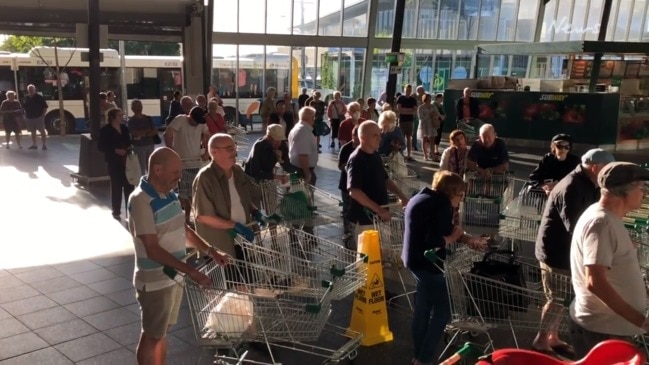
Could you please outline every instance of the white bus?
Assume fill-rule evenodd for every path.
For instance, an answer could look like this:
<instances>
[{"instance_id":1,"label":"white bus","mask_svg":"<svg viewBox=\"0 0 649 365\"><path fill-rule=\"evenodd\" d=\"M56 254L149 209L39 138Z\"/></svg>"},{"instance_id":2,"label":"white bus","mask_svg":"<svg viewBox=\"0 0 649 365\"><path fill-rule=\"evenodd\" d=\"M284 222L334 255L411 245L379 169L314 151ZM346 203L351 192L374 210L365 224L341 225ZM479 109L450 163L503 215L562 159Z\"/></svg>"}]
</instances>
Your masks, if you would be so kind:
<instances>
[{"instance_id":1,"label":"white bus","mask_svg":"<svg viewBox=\"0 0 649 365\"><path fill-rule=\"evenodd\" d=\"M214 59L212 81L223 98L225 106L236 106L243 115L249 112L249 106L262 97L264 89L271 86L282 92L291 90L293 97L297 97L297 61L288 55L265 55L261 54L225 59ZM158 126L164 126L173 92L182 89L182 58L178 56L125 56L125 76L128 101L139 98L144 106L144 113L153 117ZM45 118L46 127L49 133L59 133L58 127L59 110L57 80L56 74L51 71L55 66L55 55L53 47L34 47L28 54L0 53L0 92L11 90L17 91L21 101L24 96L28 85L33 83L48 102L49 108ZM89 49L57 48L58 57L62 72L60 77L63 89L64 104L68 133L88 131L88 98L89 74L88 61L81 61ZM117 101L119 106L121 86L120 56L116 50L102 49L100 89L104 91L114 91L118 96Z\"/></svg>"}]
</instances>

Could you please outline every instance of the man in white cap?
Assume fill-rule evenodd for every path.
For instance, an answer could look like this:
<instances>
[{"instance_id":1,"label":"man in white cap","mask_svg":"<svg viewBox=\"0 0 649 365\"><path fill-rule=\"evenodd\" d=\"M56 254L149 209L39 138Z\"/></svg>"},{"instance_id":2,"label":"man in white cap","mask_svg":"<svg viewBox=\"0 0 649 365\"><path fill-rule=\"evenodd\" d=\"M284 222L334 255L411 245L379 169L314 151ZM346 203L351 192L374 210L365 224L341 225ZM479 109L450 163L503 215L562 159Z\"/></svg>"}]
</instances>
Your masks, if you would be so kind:
<instances>
[{"instance_id":1,"label":"man in white cap","mask_svg":"<svg viewBox=\"0 0 649 365\"><path fill-rule=\"evenodd\" d=\"M287 161L283 161L281 150L282 145L286 146L286 139L285 130L283 126L279 124L272 124L267 127L266 135L260 138L253 144L248 157L245 162L244 169L245 173L257 181L268 180L272 180L275 178L274 169L278 161L282 165L286 165Z\"/></svg>"},{"instance_id":2,"label":"man in white cap","mask_svg":"<svg viewBox=\"0 0 649 365\"><path fill-rule=\"evenodd\" d=\"M551 355L557 354L569 357L574 356L574 351L571 346L562 341L558 336L558 331L560 316L556 316L563 311L563 306L555 304L569 295L565 284L557 280L556 274L570 276L570 245L575 227L580 216L588 207L599 199L600 195L597 183L597 175L603 167L614 160L613 154L601 149L591 149L582 156L580 164L554 187L550 193L543 212L535 247L536 257L540 263L543 287L548 299L542 313L540 330L532 344L534 350Z\"/></svg>"},{"instance_id":3,"label":"man in white cap","mask_svg":"<svg viewBox=\"0 0 649 365\"><path fill-rule=\"evenodd\" d=\"M570 254L570 260L575 298L570 307L570 334L578 357L584 356L593 346L604 340L612 338L622 338L630 340L632 336L646 334L649 329L649 319L645 317L647 302L647 292L637 255L637 251L625 227L623 219L627 213L641 207L646 189L645 183L649 180L649 171L635 164L623 162L615 162L607 165L599 173L597 181L601 191L601 197L599 201L588 208L579 219L573 235Z\"/></svg>"}]
</instances>

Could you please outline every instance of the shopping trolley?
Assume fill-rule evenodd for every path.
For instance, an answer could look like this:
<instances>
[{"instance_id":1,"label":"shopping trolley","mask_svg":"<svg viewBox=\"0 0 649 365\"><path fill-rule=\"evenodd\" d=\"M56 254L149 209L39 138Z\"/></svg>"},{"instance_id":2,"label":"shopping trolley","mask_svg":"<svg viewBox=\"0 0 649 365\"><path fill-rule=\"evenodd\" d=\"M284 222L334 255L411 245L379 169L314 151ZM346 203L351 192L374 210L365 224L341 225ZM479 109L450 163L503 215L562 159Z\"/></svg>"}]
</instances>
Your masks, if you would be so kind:
<instances>
[{"instance_id":1,"label":"shopping trolley","mask_svg":"<svg viewBox=\"0 0 649 365\"><path fill-rule=\"evenodd\" d=\"M524 183L517 197L512 200L502 211L500 215L499 236L511 240L512 246L517 242L535 242L536 240L541 221L544 208L547 201L547 195L544 190L535 188L529 183ZM516 186L519 181L515 181Z\"/></svg>"},{"instance_id":2,"label":"shopping trolley","mask_svg":"<svg viewBox=\"0 0 649 365\"><path fill-rule=\"evenodd\" d=\"M465 134L467 143L470 143L475 140L478 136L480 127L484 124L481 120L473 118L465 118L457 121L457 129L461 131Z\"/></svg>"},{"instance_id":3,"label":"shopping trolley","mask_svg":"<svg viewBox=\"0 0 649 365\"><path fill-rule=\"evenodd\" d=\"M214 285L210 287L202 287L192 281L187 281L185 286L194 330L198 345L202 347L231 350L231 354L221 360L234 359L239 363L244 361L248 351L240 351L245 342L261 342L268 348L272 364L276 364L271 346L291 348L300 351L323 355L323 351L314 351L320 348L305 342L317 341L321 336L331 312L332 283L324 281L296 292L291 286L276 278L291 275L290 271L246 261L232 260L228 266L222 267L211 261L198 269L209 277ZM336 360L352 355L360 342L360 335L352 334L351 339L339 349L329 351L323 356L334 356Z\"/></svg>"},{"instance_id":4,"label":"shopping trolley","mask_svg":"<svg viewBox=\"0 0 649 365\"><path fill-rule=\"evenodd\" d=\"M235 239L235 243L241 248L244 260L268 267L286 271L286 275L281 279L290 284L293 290L299 291L303 288L312 288L324 280L333 282L332 295L333 300L340 300L353 293L365 283L367 268L367 256L348 249L338 244L288 226L278 225L260 231L256 233L254 242L249 242L239 236Z\"/></svg>"},{"instance_id":5,"label":"shopping trolley","mask_svg":"<svg viewBox=\"0 0 649 365\"><path fill-rule=\"evenodd\" d=\"M342 201L336 197L291 175L288 183L284 184L277 180L272 180L261 182L260 185L262 196L262 205L268 215L275 215L281 218L283 223L292 224L301 227L311 227L339 222L342 209Z\"/></svg>"},{"instance_id":6,"label":"shopping trolley","mask_svg":"<svg viewBox=\"0 0 649 365\"><path fill-rule=\"evenodd\" d=\"M396 152L392 152L389 156L382 157L383 162L384 166L390 177L394 178L396 177L417 179L421 176L413 169L407 166L400 151ZM394 156L399 156L402 158L397 158Z\"/></svg>"},{"instance_id":7,"label":"shopping trolley","mask_svg":"<svg viewBox=\"0 0 649 365\"><path fill-rule=\"evenodd\" d=\"M488 340L484 350L494 349L493 340L490 335L490 330L501 327L509 329L515 344L518 348L517 332L535 333L540 328L542 308L548 299L541 286L538 263L534 260L514 256L513 252L491 251L487 254L462 247L447 255L446 261L441 261L434 250L427 251L426 256L430 261L438 265L444 272L447 284L452 313L451 323L446 327L450 339L442 354L446 353L455 343L463 332L486 334ZM570 277L554 273L548 273L557 284L552 300L562 307L567 307L573 298ZM504 275L486 275L482 262L487 262L489 266L511 271ZM562 334L567 331L568 315L566 310L555 315L561 320L558 330Z\"/></svg>"},{"instance_id":8,"label":"shopping trolley","mask_svg":"<svg viewBox=\"0 0 649 365\"><path fill-rule=\"evenodd\" d=\"M494 174L489 177L485 177L471 171L465 173L464 180L467 184L467 188L464 201L460 204L460 219L463 225L478 227L492 227L496 228L499 226L500 214L502 207L506 206L513 198L514 181L511 173Z\"/></svg>"},{"instance_id":9,"label":"shopping trolley","mask_svg":"<svg viewBox=\"0 0 649 365\"><path fill-rule=\"evenodd\" d=\"M247 136L247 132L245 128L231 124L228 124L226 130L227 134L228 134L235 140L235 144L239 147L248 147L249 143Z\"/></svg>"},{"instance_id":10,"label":"shopping trolley","mask_svg":"<svg viewBox=\"0 0 649 365\"><path fill-rule=\"evenodd\" d=\"M514 365L523 364L546 365L644 365L647 356L631 343L620 340L606 340L594 346L588 354L583 358L577 361L562 360L538 352L519 349L499 349L490 354L479 359L476 365ZM442 365L453 365L463 360L470 361L475 358L479 350L478 346L468 342L458 351L448 359L439 364Z\"/></svg>"},{"instance_id":11,"label":"shopping trolley","mask_svg":"<svg viewBox=\"0 0 649 365\"><path fill-rule=\"evenodd\" d=\"M181 197L191 199L192 195L192 185L194 180L200 169L209 163L209 161L204 161L200 156L195 158L185 158L181 160L182 166L181 174L181 178L178 185L178 191Z\"/></svg>"}]
</instances>

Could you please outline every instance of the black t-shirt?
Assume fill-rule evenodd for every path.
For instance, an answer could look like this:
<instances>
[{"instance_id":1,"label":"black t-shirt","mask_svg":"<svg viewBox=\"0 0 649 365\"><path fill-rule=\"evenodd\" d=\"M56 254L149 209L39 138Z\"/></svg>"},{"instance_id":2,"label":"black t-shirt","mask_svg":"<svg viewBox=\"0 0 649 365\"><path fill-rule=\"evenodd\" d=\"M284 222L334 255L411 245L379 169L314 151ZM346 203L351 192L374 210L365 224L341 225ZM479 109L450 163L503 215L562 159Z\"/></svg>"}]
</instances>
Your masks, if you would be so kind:
<instances>
[{"instance_id":1,"label":"black t-shirt","mask_svg":"<svg viewBox=\"0 0 649 365\"><path fill-rule=\"evenodd\" d=\"M40 117L48 106L45 100L42 95L38 94L34 94L33 96L27 95L24 100L23 107L25 111L25 116L30 119Z\"/></svg>"},{"instance_id":2,"label":"black t-shirt","mask_svg":"<svg viewBox=\"0 0 649 365\"><path fill-rule=\"evenodd\" d=\"M349 141L341 147L338 157L338 165L346 166L348 161L351 154L355 149L354 144L353 146L353 141ZM347 191L347 173L346 169L342 169L340 176L338 189L341 190Z\"/></svg>"},{"instance_id":3,"label":"black t-shirt","mask_svg":"<svg viewBox=\"0 0 649 365\"><path fill-rule=\"evenodd\" d=\"M386 205L389 201L387 186L388 175L386 171L382 160L378 152L368 154L357 147L351 154L347 163L347 189L358 189L365 193L367 197L379 205ZM368 215L362 205L353 199L351 199L351 205L349 215L349 222L367 225L372 224L372 220Z\"/></svg>"},{"instance_id":4,"label":"black t-shirt","mask_svg":"<svg viewBox=\"0 0 649 365\"><path fill-rule=\"evenodd\" d=\"M484 169L496 167L504 163L509 161L507 148L505 143L501 138L496 138L493 145L487 149L479 141L475 141L471 147L468 154L468 159L477 163L478 167Z\"/></svg>"},{"instance_id":5,"label":"black t-shirt","mask_svg":"<svg viewBox=\"0 0 649 365\"><path fill-rule=\"evenodd\" d=\"M305 94L301 94L298 98L298 104L300 109L305 106L305 102L309 99L309 95Z\"/></svg>"},{"instance_id":6,"label":"black t-shirt","mask_svg":"<svg viewBox=\"0 0 649 365\"><path fill-rule=\"evenodd\" d=\"M417 106L417 102L416 98L411 95L409 96L401 95L397 100L396 104L402 108L416 108ZM399 121L402 122L406 122L413 121L414 119L414 115L410 115L400 114L399 117Z\"/></svg>"}]
</instances>

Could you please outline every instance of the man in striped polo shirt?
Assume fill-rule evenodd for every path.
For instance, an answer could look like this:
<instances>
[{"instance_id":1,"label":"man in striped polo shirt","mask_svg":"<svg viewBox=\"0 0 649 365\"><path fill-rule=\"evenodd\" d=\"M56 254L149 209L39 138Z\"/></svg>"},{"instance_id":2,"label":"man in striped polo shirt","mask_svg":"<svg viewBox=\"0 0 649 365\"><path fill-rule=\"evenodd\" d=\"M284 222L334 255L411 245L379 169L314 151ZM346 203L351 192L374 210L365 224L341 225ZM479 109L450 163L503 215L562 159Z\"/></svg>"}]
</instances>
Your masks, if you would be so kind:
<instances>
[{"instance_id":1,"label":"man in striped polo shirt","mask_svg":"<svg viewBox=\"0 0 649 365\"><path fill-rule=\"evenodd\" d=\"M183 292L183 285L169 277L162 271L165 266L186 274L192 280L204 286L212 286L210 278L181 260L186 253L186 245L196 248L212 257L217 263L224 265L228 263L230 257L210 246L185 224L184 214L177 196L173 191L179 181L182 167L181 158L171 149L163 146L154 151L149 160L148 175L144 177L129 198L129 229L133 237L136 258L134 277L134 282L141 311L142 329L137 351L138 364L164 364L167 345L166 334L171 325L176 323Z\"/></svg>"}]
</instances>

